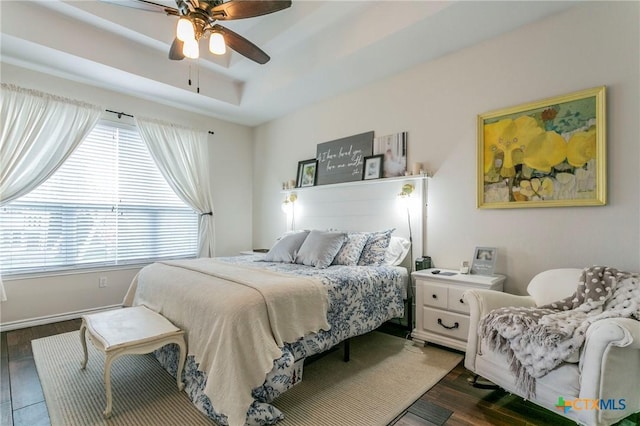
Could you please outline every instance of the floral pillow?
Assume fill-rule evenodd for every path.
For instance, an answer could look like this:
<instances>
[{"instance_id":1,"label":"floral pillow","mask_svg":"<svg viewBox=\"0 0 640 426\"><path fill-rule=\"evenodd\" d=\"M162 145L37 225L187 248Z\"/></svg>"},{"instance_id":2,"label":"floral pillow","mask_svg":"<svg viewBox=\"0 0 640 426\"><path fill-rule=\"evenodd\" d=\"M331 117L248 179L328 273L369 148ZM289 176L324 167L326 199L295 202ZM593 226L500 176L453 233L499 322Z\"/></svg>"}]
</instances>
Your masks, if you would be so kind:
<instances>
[{"instance_id":1,"label":"floral pillow","mask_svg":"<svg viewBox=\"0 0 640 426\"><path fill-rule=\"evenodd\" d=\"M358 262L358 266L379 266L383 264L385 259L385 254L390 242L391 235L395 228L384 231L370 233L367 241Z\"/></svg>"},{"instance_id":2,"label":"floral pillow","mask_svg":"<svg viewBox=\"0 0 640 426\"><path fill-rule=\"evenodd\" d=\"M347 233L348 240L344 244L332 262L333 265L338 265L355 266L357 265L363 250L369 238L369 233Z\"/></svg>"}]
</instances>

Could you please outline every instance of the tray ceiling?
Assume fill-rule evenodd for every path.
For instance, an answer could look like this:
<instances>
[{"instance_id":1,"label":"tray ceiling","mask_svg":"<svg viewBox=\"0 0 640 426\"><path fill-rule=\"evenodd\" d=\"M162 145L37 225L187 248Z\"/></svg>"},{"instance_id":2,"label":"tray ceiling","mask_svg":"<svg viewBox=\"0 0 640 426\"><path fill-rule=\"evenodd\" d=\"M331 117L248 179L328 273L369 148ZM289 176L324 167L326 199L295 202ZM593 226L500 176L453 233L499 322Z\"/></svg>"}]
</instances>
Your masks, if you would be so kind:
<instances>
[{"instance_id":1,"label":"tray ceiling","mask_svg":"<svg viewBox=\"0 0 640 426\"><path fill-rule=\"evenodd\" d=\"M230 29L248 38L271 56L271 61L264 65L259 65L229 50L224 56L216 57L206 50L206 41L201 42L201 57L197 60L169 61L167 54L174 36L176 17L119 6L94 0L62 1L57 0L25 1L1 0L1 57L4 62L136 96L234 122L253 126L284 115L304 106L356 88L422 63L478 43L569 8L577 2L541 1L486 2L480 1L322 1L294 0L291 8L270 15L223 23ZM175 7L173 1L161 0L156 2ZM196 93L196 84L199 80L200 93ZM188 85L189 75L194 85Z\"/></svg>"}]
</instances>

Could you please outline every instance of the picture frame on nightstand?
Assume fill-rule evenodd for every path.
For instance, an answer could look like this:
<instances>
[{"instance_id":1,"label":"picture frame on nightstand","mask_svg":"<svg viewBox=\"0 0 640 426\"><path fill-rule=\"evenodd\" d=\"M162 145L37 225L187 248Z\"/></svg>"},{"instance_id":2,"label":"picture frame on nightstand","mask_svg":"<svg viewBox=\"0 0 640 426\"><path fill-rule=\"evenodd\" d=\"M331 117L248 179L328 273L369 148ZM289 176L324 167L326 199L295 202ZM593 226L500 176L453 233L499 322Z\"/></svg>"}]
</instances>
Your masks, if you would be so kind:
<instances>
[{"instance_id":1,"label":"picture frame on nightstand","mask_svg":"<svg viewBox=\"0 0 640 426\"><path fill-rule=\"evenodd\" d=\"M471 269L471 274L483 275L490 276L494 275L496 261L497 259L497 248L493 247L476 247L474 253Z\"/></svg>"}]
</instances>

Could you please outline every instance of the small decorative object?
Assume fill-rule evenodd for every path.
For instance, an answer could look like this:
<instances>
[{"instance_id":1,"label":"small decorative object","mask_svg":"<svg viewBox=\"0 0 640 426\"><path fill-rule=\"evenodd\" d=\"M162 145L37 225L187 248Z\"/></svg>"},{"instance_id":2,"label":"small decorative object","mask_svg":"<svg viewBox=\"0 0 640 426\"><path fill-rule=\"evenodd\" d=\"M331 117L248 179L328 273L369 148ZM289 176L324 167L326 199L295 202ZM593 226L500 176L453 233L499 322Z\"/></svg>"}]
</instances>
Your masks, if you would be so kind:
<instances>
[{"instance_id":1,"label":"small decorative object","mask_svg":"<svg viewBox=\"0 0 640 426\"><path fill-rule=\"evenodd\" d=\"M317 170L317 159L310 159L308 160L300 161L298 164L297 181L297 187L305 187L314 186L316 182Z\"/></svg>"},{"instance_id":2,"label":"small decorative object","mask_svg":"<svg viewBox=\"0 0 640 426\"><path fill-rule=\"evenodd\" d=\"M287 190L294 189L296 184L295 180L288 180L284 182L283 183L282 188L283 190Z\"/></svg>"},{"instance_id":3,"label":"small decorative object","mask_svg":"<svg viewBox=\"0 0 640 426\"><path fill-rule=\"evenodd\" d=\"M463 274L468 274L469 272L469 262L467 261L463 261L461 262L460 273Z\"/></svg>"},{"instance_id":4,"label":"small decorative object","mask_svg":"<svg viewBox=\"0 0 640 426\"><path fill-rule=\"evenodd\" d=\"M497 258L497 249L492 247L476 247L471 268L471 274L486 275L490 276L494 274L496 260Z\"/></svg>"},{"instance_id":5,"label":"small decorative object","mask_svg":"<svg viewBox=\"0 0 640 426\"><path fill-rule=\"evenodd\" d=\"M422 174L422 163L418 162L417 162L413 164L412 170L412 174L414 175L418 175Z\"/></svg>"},{"instance_id":6,"label":"small decorative object","mask_svg":"<svg viewBox=\"0 0 640 426\"><path fill-rule=\"evenodd\" d=\"M382 177L383 169L383 165L384 155L372 155L364 158L363 176L362 177L363 180L377 179Z\"/></svg>"},{"instance_id":7,"label":"small decorative object","mask_svg":"<svg viewBox=\"0 0 640 426\"><path fill-rule=\"evenodd\" d=\"M479 208L545 207L562 206L594 206L606 204L606 153L605 86L478 115L478 185L477 204Z\"/></svg>"},{"instance_id":8,"label":"small decorative object","mask_svg":"<svg viewBox=\"0 0 640 426\"><path fill-rule=\"evenodd\" d=\"M384 168L383 177L392 177L408 175L407 164L407 150L408 132L398 133L374 138L373 143L373 154L376 155L380 154L384 155Z\"/></svg>"}]
</instances>

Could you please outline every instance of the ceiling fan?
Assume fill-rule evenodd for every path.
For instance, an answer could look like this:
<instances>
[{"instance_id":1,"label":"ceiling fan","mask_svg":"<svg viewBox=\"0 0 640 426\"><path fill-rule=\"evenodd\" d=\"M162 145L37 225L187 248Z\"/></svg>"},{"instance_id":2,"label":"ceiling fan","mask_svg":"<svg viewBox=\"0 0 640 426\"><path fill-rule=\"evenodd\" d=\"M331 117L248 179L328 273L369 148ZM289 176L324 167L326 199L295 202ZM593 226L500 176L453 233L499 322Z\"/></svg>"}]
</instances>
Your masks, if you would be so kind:
<instances>
[{"instance_id":1,"label":"ceiling fan","mask_svg":"<svg viewBox=\"0 0 640 426\"><path fill-rule=\"evenodd\" d=\"M291 6L291 0L231 0L224 2L220 0L175 0L177 8L169 7L165 5L146 0L100 0L109 3L150 11L163 13L180 17L176 29L176 36L169 51L169 59L176 60L199 57L199 48L198 41L204 37L209 37L209 49L212 53L220 55L225 53L227 46L242 55L260 64L265 64L271 59L264 51L242 36L216 23L216 21L224 21L254 17L268 14L282 10Z\"/></svg>"}]
</instances>

